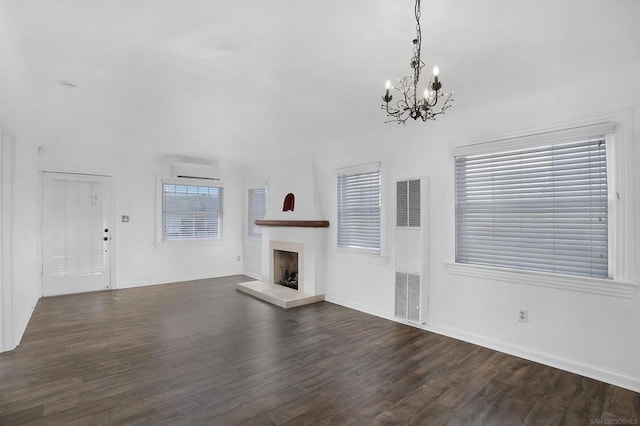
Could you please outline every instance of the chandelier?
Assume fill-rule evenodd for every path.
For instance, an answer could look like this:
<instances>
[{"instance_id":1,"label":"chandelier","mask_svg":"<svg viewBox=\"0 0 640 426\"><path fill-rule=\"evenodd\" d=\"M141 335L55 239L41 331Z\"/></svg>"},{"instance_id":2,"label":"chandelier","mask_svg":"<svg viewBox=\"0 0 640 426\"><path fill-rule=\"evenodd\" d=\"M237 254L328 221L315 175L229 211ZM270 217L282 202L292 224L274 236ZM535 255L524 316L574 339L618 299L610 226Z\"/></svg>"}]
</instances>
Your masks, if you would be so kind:
<instances>
[{"instance_id":1,"label":"chandelier","mask_svg":"<svg viewBox=\"0 0 640 426\"><path fill-rule=\"evenodd\" d=\"M420 6L421 0L416 0L415 6L416 28L416 37L413 41L413 56L410 62L410 66L413 70L413 77L406 76L398 80L398 86L392 86L391 81L387 79L386 86L386 92L382 99L385 103L381 107L390 118L387 122L396 122L403 125L410 118L416 120L420 118L425 122L429 120L435 120L436 116L442 114L453 105L452 93L441 93L442 84L439 80L439 69L437 65L433 68L432 76L425 90L419 94L420 73L425 64L421 59L421 30L420 21L421 11ZM390 103L394 98L390 93L391 88L399 92L399 98L394 105ZM434 108L440 100L440 109Z\"/></svg>"}]
</instances>

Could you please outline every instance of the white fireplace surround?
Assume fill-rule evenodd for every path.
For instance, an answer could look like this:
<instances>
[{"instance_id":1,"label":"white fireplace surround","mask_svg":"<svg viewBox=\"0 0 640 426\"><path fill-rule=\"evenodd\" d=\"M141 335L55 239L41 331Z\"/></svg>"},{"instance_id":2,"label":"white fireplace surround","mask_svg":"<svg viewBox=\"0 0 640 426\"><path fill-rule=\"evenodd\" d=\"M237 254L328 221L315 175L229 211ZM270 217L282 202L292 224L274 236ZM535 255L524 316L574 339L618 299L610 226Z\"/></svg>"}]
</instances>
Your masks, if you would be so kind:
<instances>
[{"instance_id":1,"label":"white fireplace surround","mask_svg":"<svg viewBox=\"0 0 640 426\"><path fill-rule=\"evenodd\" d=\"M298 291L311 296L323 295L325 291L325 272L324 251L327 228L283 226L264 226L262 239L262 268L261 279L266 282L274 283L273 266L273 249L295 252L298 252Z\"/></svg>"},{"instance_id":2,"label":"white fireplace surround","mask_svg":"<svg viewBox=\"0 0 640 426\"><path fill-rule=\"evenodd\" d=\"M262 241L268 248L268 275L268 282L259 280L236 284L236 290L246 293L286 309L315 303L324 300L324 294L319 292L316 287L317 281L314 273L316 256L313 245L308 246L307 260L309 264L305 267L305 243L274 240ZM274 274L275 267L274 260L274 250L298 253L298 290L275 283ZM305 284L305 268L310 276L308 276Z\"/></svg>"},{"instance_id":3,"label":"white fireplace surround","mask_svg":"<svg viewBox=\"0 0 640 426\"><path fill-rule=\"evenodd\" d=\"M324 244L326 226L320 227L309 226L283 225L278 224L263 226L261 258L262 257L261 279L237 284L235 289L286 309L316 303L324 300L325 281ZM274 276L274 250L298 253L298 290L275 283Z\"/></svg>"},{"instance_id":4,"label":"white fireplace surround","mask_svg":"<svg viewBox=\"0 0 640 426\"><path fill-rule=\"evenodd\" d=\"M269 280L271 283L275 283L274 274L274 251L279 250L283 251L294 252L298 254L298 291L305 292L304 281L304 244L300 243L280 241L270 240L269 243Z\"/></svg>"}]
</instances>

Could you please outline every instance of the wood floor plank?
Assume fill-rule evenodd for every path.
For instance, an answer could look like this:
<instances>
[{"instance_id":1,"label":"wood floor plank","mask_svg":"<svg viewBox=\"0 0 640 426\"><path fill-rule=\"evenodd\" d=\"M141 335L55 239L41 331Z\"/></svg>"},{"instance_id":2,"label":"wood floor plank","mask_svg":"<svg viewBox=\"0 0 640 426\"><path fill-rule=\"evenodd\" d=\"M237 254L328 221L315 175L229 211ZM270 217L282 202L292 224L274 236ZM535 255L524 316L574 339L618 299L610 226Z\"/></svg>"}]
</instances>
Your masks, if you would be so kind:
<instances>
[{"instance_id":1,"label":"wood floor plank","mask_svg":"<svg viewBox=\"0 0 640 426\"><path fill-rule=\"evenodd\" d=\"M175 399L165 403L129 416L121 419L122 422L130 426L138 425L145 426L149 424L150 419L160 419L168 424L172 422L177 423L181 423L181 416L190 411L200 406L196 399L189 395L188 397Z\"/></svg>"},{"instance_id":2,"label":"wood floor plank","mask_svg":"<svg viewBox=\"0 0 640 426\"><path fill-rule=\"evenodd\" d=\"M616 386L609 386L607 392L603 407L602 416L603 419L640 419L640 394L635 394Z\"/></svg>"},{"instance_id":3,"label":"wood floor plank","mask_svg":"<svg viewBox=\"0 0 640 426\"><path fill-rule=\"evenodd\" d=\"M274 424L264 413L260 413L260 414L253 417L239 424L239 425L244 426L274 426Z\"/></svg>"},{"instance_id":4,"label":"wood floor plank","mask_svg":"<svg viewBox=\"0 0 640 426\"><path fill-rule=\"evenodd\" d=\"M449 408L443 406L437 402L433 402L428 404L416 413L408 425L422 425L426 426L433 425L460 426L468 426L480 423L472 423L469 419L461 420L455 416L456 412ZM387 423L395 425L398 423Z\"/></svg>"},{"instance_id":5,"label":"wood floor plank","mask_svg":"<svg viewBox=\"0 0 640 426\"><path fill-rule=\"evenodd\" d=\"M600 419L603 411L606 394L609 386L601 386L601 382L582 377L578 380L578 385L571 401L565 412L562 423L567 425L584 424L592 424L591 420Z\"/></svg>"},{"instance_id":6,"label":"wood floor plank","mask_svg":"<svg viewBox=\"0 0 640 426\"><path fill-rule=\"evenodd\" d=\"M240 424L282 403L282 400L274 394L272 393L260 398L259 398L230 410L212 419L210 424L217 425Z\"/></svg>"},{"instance_id":7,"label":"wood floor plank","mask_svg":"<svg viewBox=\"0 0 640 426\"><path fill-rule=\"evenodd\" d=\"M28 423L30 421L37 420L41 420L43 415L43 409L42 405L38 405L20 410L0 411L0 424L5 425L12 425Z\"/></svg>"},{"instance_id":8,"label":"wood floor plank","mask_svg":"<svg viewBox=\"0 0 640 426\"><path fill-rule=\"evenodd\" d=\"M426 383L417 389L413 393L405 394L403 399L394 404L386 410L379 413L373 420L372 424L383 424L395 422L402 424L409 424L420 411L426 406L434 402L451 387L451 382L447 379L440 377Z\"/></svg>"},{"instance_id":9,"label":"wood floor plank","mask_svg":"<svg viewBox=\"0 0 640 426\"><path fill-rule=\"evenodd\" d=\"M473 397L454 409L455 417L464 423L475 424L483 424L497 411L497 406L503 399L508 390L508 385L496 380L491 380L474 394ZM522 418L512 418L513 424L520 424L524 417Z\"/></svg>"},{"instance_id":10,"label":"wood floor plank","mask_svg":"<svg viewBox=\"0 0 640 426\"><path fill-rule=\"evenodd\" d=\"M624 389L325 302L285 310L235 291L235 283L249 280L244 275L106 292L40 299L20 345L15 351L0 354L0 424L58 425L63 424L192 425L196 424L253 425L397 425L416 424L459 425L482 424L570 425L609 420L637 421L640 414L640 395Z\"/></svg>"},{"instance_id":11,"label":"wood floor plank","mask_svg":"<svg viewBox=\"0 0 640 426\"><path fill-rule=\"evenodd\" d=\"M554 406L546 404L540 401L537 401L525 418L522 424L528 426L539 426L537 425L554 426L560 424L565 412L564 410Z\"/></svg>"}]
</instances>

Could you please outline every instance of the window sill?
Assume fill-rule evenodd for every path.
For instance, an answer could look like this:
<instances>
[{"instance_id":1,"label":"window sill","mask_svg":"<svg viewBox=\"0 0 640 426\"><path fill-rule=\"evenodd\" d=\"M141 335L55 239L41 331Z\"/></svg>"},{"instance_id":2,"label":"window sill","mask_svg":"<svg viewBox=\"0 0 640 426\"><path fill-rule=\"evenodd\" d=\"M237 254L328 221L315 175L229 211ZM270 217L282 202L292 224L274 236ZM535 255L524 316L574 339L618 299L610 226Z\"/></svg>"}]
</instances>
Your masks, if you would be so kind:
<instances>
[{"instance_id":1,"label":"window sill","mask_svg":"<svg viewBox=\"0 0 640 426\"><path fill-rule=\"evenodd\" d=\"M342 248L336 248L336 254L341 258L346 259L349 261L364 263L383 265L387 263L388 257L381 254L375 254Z\"/></svg>"},{"instance_id":2,"label":"window sill","mask_svg":"<svg viewBox=\"0 0 640 426\"><path fill-rule=\"evenodd\" d=\"M219 239L205 239L183 240L163 240L155 242L156 247L167 247L184 245L195 246L207 246L220 245L226 243L226 241L223 237Z\"/></svg>"},{"instance_id":3,"label":"window sill","mask_svg":"<svg viewBox=\"0 0 640 426\"><path fill-rule=\"evenodd\" d=\"M510 269L481 265L446 262L445 267L447 274L467 277L488 279L512 283L530 285L584 293L596 294L605 296L630 299L634 297L638 284L623 282L610 279L603 279L565 275L533 271L514 270Z\"/></svg>"}]
</instances>

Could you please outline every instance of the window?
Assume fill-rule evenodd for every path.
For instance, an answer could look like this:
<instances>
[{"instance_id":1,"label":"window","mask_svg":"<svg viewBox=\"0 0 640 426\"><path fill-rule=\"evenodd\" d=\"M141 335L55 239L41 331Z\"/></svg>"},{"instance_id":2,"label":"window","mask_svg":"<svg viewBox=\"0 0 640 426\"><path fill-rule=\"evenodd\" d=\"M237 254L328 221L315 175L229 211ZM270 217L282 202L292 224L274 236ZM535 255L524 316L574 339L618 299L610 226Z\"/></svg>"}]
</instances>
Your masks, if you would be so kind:
<instances>
[{"instance_id":1,"label":"window","mask_svg":"<svg viewBox=\"0 0 640 426\"><path fill-rule=\"evenodd\" d=\"M585 136L558 143L493 153L459 156L455 160L456 198L456 262L602 278L608 278L608 197L607 184L606 139L604 134Z\"/></svg>"},{"instance_id":2,"label":"window","mask_svg":"<svg viewBox=\"0 0 640 426\"><path fill-rule=\"evenodd\" d=\"M379 163L345 169L341 169L338 173L337 186L338 228L337 244L339 248L345 248L372 254L380 254L381 244L381 176Z\"/></svg>"},{"instance_id":3,"label":"window","mask_svg":"<svg viewBox=\"0 0 640 426\"><path fill-rule=\"evenodd\" d=\"M266 212L266 187L260 187L256 188L250 188L248 191L248 236L262 236L262 227L254 224L256 220L264 219Z\"/></svg>"},{"instance_id":4,"label":"window","mask_svg":"<svg viewBox=\"0 0 640 426\"><path fill-rule=\"evenodd\" d=\"M222 210L223 188L214 186L162 183L162 240L195 240L218 239L222 237Z\"/></svg>"}]
</instances>

